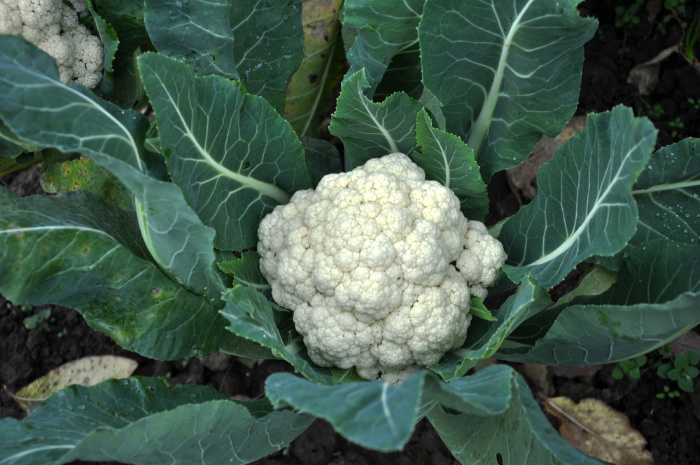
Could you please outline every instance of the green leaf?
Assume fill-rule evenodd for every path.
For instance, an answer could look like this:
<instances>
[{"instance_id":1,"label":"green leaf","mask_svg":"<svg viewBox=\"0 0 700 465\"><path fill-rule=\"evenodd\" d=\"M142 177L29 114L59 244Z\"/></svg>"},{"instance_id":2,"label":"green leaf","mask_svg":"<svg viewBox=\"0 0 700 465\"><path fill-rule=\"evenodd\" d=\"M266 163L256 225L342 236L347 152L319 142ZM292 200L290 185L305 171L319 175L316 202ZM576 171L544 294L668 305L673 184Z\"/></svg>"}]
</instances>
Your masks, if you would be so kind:
<instances>
[{"instance_id":1,"label":"green leaf","mask_svg":"<svg viewBox=\"0 0 700 465\"><path fill-rule=\"evenodd\" d=\"M472 295L471 298L471 303L470 314L479 318L490 322L497 321L497 320L491 313L480 298Z\"/></svg>"},{"instance_id":2,"label":"green leaf","mask_svg":"<svg viewBox=\"0 0 700 465\"><path fill-rule=\"evenodd\" d=\"M583 296L599 295L608 290L617 280L618 273L608 269L601 265L596 265L587 270L580 280L576 288L559 299L555 305L562 305L571 301L576 297Z\"/></svg>"},{"instance_id":3,"label":"green leaf","mask_svg":"<svg viewBox=\"0 0 700 465\"><path fill-rule=\"evenodd\" d=\"M464 138L473 150L486 179L496 172L519 164L526 158L543 135L555 137L571 118L577 106L584 55L582 45L593 36L598 22L593 18L580 18L576 6L580 0L516 0L506 4L496 1L434 0L426 3L419 28L424 84L442 104L449 132Z\"/></svg>"},{"instance_id":4,"label":"green leaf","mask_svg":"<svg viewBox=\"0 0 700 465\"><path fill-rule=\"evenodd\" d=\"M338 150L330 143L324 140L306 137L301 139L305 154L306 163L312 182L315 187L325 175L333 173L339 173L343 171L342 161Z\"/></svg>"},{"instance_id":5,"label":"green leaf","mask_svg":"<svg viewBox=\"0 0 700 465\"><path fill-rule=\"evenodd\" d=\"M196 0L165 2L158 0L145 0L145 11L144 18L149 37L160 54L175 59L183 60L199 77L213 74L236 80L240 78L234 57L234 36L230 26L231 0L210 1Z\"/></svg>"},{"instance_id":6,"label":"green leaf","mask_svg":"<svg viewBox=\"0 0 700 465\"><path fill-rule=\"evenodd\" d=\"M554 430L531 395L524 379L509 369L513 373L510 382L510 396L507 410L498 415L486 416L476 416L471 413L449 413L439 406L434 407L428 414L428 418L448 448L461 463L479 463L535 465L545 464L580 465L603 465L598 461L586 456L570 445ZM488 385L483 385L482 389L489 390Z\"/></svg>"},{"instance_id":7,"label":"green leaf","mask_svg":"<svg viewBox=\"0 0 700 465\"><path fill-rule=\"evenodd\" d=\"M114 71L113 62L118 48L119 42L115 29L100 16L95 10L91 1L87 1L85 4L94 22L101 41L102 41L104 49L104 59L103 66L105 74L104 80L111 81L111 75Z\"/></svg>"},{"instance_id":8,"label":"green leaf","mask_svg":"<svg viewBox=\"0 0 700 465\"><path fill-rule=\"evenodd\" d=\"M483 221L488 211L488 198L485 185L480 174L479 167L474 159L474 153L460 138L434 127L426 110L422 109L417 116L416 134L419 150L415 152L412 157L415 163L425 170L427 179L434 180L451 189L459 199L462 212L468 219Z\"/></svg>"},{"instance_id":9,"label":"green leaf","mask_svg":"<svg viewBox=\"0 0 700 465\"><path fill-rule=\"evenodd\" d=\"M589 116L585 130L570 139L568 143L556 151L553 160L543 166L538 175L538 194L534 201L521 209L503 226L499 237L509 257L504 269L510 279L517 282L530 273L543 287L550 287L560 282L579 262L595 255L613 255L623 249L636 230L637 208L631 194L633 184L647 162L655 142L656 132L650 120L633 118L631 109L619 106L608 112Z\"/></svg>"},{"instance_id":10,"label":"green leaf","mask_svg":"<svg viewBox=\"0 0 700 465\"><path fill-rule=\"evenodd\" d=\"M177 463L220 464L246 464L284 448L310 425L314 418L287 411L260 411L258 406L230 401L213 389L205 386L177 386L169 390L161 380L150 378L132 378L118 381L108 381L92 387L71 386L52 397L22 422L9 418L0 420L0 462L9 465L40 465L69 463L74 460L95 461L112 461L153 465Z\"/></svg>"},{"instance_id":11,"label":"green leaf","mask_svg":"<svg viewBox=\"0 0 700 465\"><path fill-rule=\"evenodd\" d=\"M418 39L417 29L425 0L391 0L379 2L368 0L347 0L345 4L343 26L357 30L357 37L348 52L348 60L351 66L346 76L352 75L364 68L368 82L367 97L372 98L392 61L394 73L387 77L387 81L394 81L393 77L398 76L404 79L413 70L413 79L407 79L406 89L419 87L417 98L420 94L420 56L416 46Z\"/></svg>"},{"instance_id":12,"label":"green leaf","mask_svg":"<svg viewBox=\"0 0 700 465\"><path fill-rule=\"evenodd\" d=\"M700 244L700 139L687 138L677 143L660 149L652 155L634 187L633 194L639 209L639 230L632 241L640 244L657 238L663 238L687 244Z\"/></svg>"},{"instance_id":13,"label":"green leaf","mask_svg":"<svg viewBox=\"0 0 700 465\"><path fill-rule=\"evenodd\" d=\"M234 54L239 73L248 92L263 97L281 114L285 103L285 93L293 73L298 69L304 54L304 45L302 25L302 9L300 0L235 0L231 12L231 26L235 38L234 47Z\"/></svg>"},{"instance_id":14,"label":"green leaf","mask_svg":"<svg viewBox=\"0 0 700 465\"><path fill-rule=\"evenodd\" d=\"M421 405L421 396L426 372L413 376L396 387L382 381L345 383L333 386L321 386L288 373L275 373L267 378L265 387L266 395L277 409L288 405L301 412L308 413L328 421L341 435L354 442L368 448L386 452L400 450L409 440L414 423L418 420L418 412Z\"/></svg>"},{"instance_id":15,"label":"green leaf","mask_svg":"<svg viewBox=\"0 0 700 465\"><path fill-rule=\"evenodd\" d=\"M238 336L255 342L271 350L274 357L287 361L299 372L304 376L315 383L324 384L332 384L332 377L330 371L318 367L308 360L301 346L301 338L293 328L279 328L281 310L277 310L261 293L249 286L238 286L226 291L224 297L227 306L220 312L230 323L228 329Z\"/></svg>"},{"instance_id":16,"label":"green leaf","mask_svg":"<svg viewBox=\"0 0 700 465\"><path fill-rule=\"evenodd\" d=\"M145 86L156 115L160 140L173 181L179 185L194 210L205 223L216 230L215 247L226 250L240 250L257 244L257 228L262 218L278 204L287 203L293 191L311 187L301 144L290 125L262 98L244 94L240 84L217 76L196 77L186 64L150 52L139 57L139 63Z\"/></svg>"},{"instance_id":17,"label":"green leaf","mask_svg":"<svg viewBox=\"0 0 700 465\"><path fill-rule=\"evenodd\" d=\"M217 301L223 288L218 276L214 274L213 230L203 225L193 210L189 207L177 185L155 179L148 174L148 159L142 150L141 139L148 126L148 121L138 112L123 110L94 96L90 91L79 85L68 87L60 82L53 58L19 37L3 36L0 41L0 114L10 129L24 139L67 152L78 152L88 156L101 166L110 171L134 194L138 219L144 241L155 261L172 277L198 293L207 292L211 302Z\"/></svg>"},{"instance_id":18,"label":"green leaf","mask_svg":"<svg viewBox=\"0 0 700 465\"><path fill-rule=\"evenodd\" d=\"M249 252L243 252L240 258L234 260L219 262L218 266L220 270L234 278L233 285L250 286L262 293L269 299L271 295L271 287L260 271L260 255L256 252Z\"/></svg>"},{"instance_id":19,"label":"green leaf","mask_svg":"<svg viewBox=\"0 0 700 465\"><path fill-rule=\"evenodd\" d=\"M546 331L545 336L531 337L532 346L501 350L497 355L508 360L545 364L582 365L606 363L630 359L663 346L700 323L700 315L697 310L700 303L700 246L679 244L670 241L656 240L643 246L633 245L628 248L629 256L619 273L617 282L606 292L599 296L578 298L562 310L558 307L549 312L544 312L522 326L523 331L530 326L532 333ZM522 343L527 343L525 335L521 334Z\"/></svg>"},{"instance_id":20,"label":"green leaf","mask_svg":"<svg viewBox=\"0 0 700 465\"><path fill-rule=\"evenodd\" d=\"M133 210L133 198L128 190L109 172L90 159L67 160L59 163L43 163L41 173L41 185L44 191L51 193L58 193L79 190L85 190L97 194L105 200L124 210Z\"/></svg>"},{"instance_id":21,"label":"green leaf","mask_svg":"<svg viewBox=\"0 0 700 465\"><path fill-rule=\"evenodd\" d=\"M337 102L337 108L331 119L330 132L340 138L344 145L345 153L353 167L360 166L370 159L397 152L410 155L416 145L415 123L417 114L421 107L420 103L414 101L404 93L396 93L380 103L375 103L364 96L363 90L369 86L363 69L345 79L341 87L341 92Z\"/></svg>"},{"instance_id":22,"label":"green leaf","mask_svg":"<svg viewBox=\"0 0 700 465\"><path fill-rule=\"evenodd\" d=\"M343 70L344 58L342 51L338 17L343 4L343 0L303 0L302 5L302 22L304 37L304 53L301 64L291 78L286 93L283 115L291 124L298 135L316 137L320 123L319 118L324 110L325 103L331 96L333 89Z\"/></svg>"},{"instance_id":23,"label":"green leaf","mask_svg":"<svg viewBox=\"0 0 700 465\"><path fill-rule=\"evenodd\" d=\"M148 252L140 237L133 212L127 212L103 201L95 195L81 192L69 193L53 197L37 196L17 199L3 189L0 193L0 290L5 297L16 303L27 302L34 305L55 304L67 306L78 310L92 327L110 336L125 348L155 359L175 359L212 353L232 339L225 329L225 321L205 299L192 294L170 280L154 265L146 259Z\"/></svg>"},{"instance_id":24,"label":"green leaf","mask_svg":"<svg viewBox=\"0 0 700 465\"><path fill-rule=\"evenodd\" d=\"M544 308L551 303L546 292L528 277L523 283L518 293L510 297L495 313L496 322L481 320L473 320L467 333L467 339L462 348L443 357L439 364L430 366L430 368L448 382L465 375L479 360L490 357L494 355L508 335L524 321Z\"/></svg>"},{"instance_id":25,"label":"green leaf","mask_svg":"<svg viewBox=\"0 0 700 465\"><path fill-rule=\"evenodd\" d=\"M115 29L119 41L119 45L115 59L115 67L119 68L119 63L127 60L144 42L149 40L144 19L144 0L121 0L118 2L111 0L92 0L95 12Z\"/></svg>"}]
</instances>

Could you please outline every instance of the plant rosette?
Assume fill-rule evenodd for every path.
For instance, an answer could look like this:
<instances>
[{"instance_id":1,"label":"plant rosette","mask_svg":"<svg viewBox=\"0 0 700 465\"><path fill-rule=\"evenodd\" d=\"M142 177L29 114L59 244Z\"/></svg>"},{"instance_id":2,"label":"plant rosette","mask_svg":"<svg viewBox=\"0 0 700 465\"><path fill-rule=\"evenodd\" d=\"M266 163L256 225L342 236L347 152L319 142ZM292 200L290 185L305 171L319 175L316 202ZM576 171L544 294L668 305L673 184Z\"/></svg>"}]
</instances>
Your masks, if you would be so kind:
<instances>
[{"instance_id":1,"label":"plant rosette","mask_svg":"<svg viewBox=\"0 0 700 465\"><path fill-rule=\"evenodd\" d=\"M482 223L488 212L487 184L495 173L522 164L543 135L556 137L576 111L585 43L596 32L596 19L579 17L576 0L517 0L511 3L442 0L314 2L286 1L94 1L83 20L104 44L101 82L91 90L78 83L65 86L54 58L20 36L0 35L0 155L4 167L44 161L42 185L56 195L19 198L0 190L0 292L14 303L65 305L80 312L92 328L111 336L121 347L160 361L203 356L220 351L244 357L284 359L296 373L275 373L266 380L264 400L234 401L206 386L165 387L160 380L138 377L61 390L23 420L0 419L0 463L33 464L112 460L128 463L248 463L284 448L319 417L351 441L377 451L396 451L407 443L414 425L426 416L459 462L600 464L571 447L551 428L523 379L506 363L471 371L484 358L554 365L617 363L653 351L700 323L700 142L690 138L656 150L654 124L623 107L588 116L585 129L562 146L537 174L537 198L488 233ZM566 297L553 303L548 292L582 262L591 262L601 279L585 279ZM342 144L342 152L318 136L319 116L340 81L340 92L328 129Z\"/></svg>"}]
</instances>

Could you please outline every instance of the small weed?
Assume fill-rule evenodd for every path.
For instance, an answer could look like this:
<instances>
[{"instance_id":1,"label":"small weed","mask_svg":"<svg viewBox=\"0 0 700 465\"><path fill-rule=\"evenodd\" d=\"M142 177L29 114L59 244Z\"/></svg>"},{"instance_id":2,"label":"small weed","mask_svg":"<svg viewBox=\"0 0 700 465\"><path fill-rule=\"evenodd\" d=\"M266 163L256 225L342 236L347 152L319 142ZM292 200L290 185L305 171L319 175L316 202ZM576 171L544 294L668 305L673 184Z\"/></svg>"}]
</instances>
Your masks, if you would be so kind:
<instances>
[{"instance_id":1,"label":"small weed","mask_svg":"<svg viewBox=\"0 0 700 465\"><path fill-rule=\"evenodd\" d=\"M700 100L696 100L692 98L688 98L688 102L697 110L700 110Z\"/></svg>"},{"instance_id":2,"label":"small weed","mask_svg":"<svg viewBox=\"0 0 700 465\"><path fill-rule=\"evenodd\" d=\"M684 128L684 124L682 121L680 116L679 116L674 120L668 123L671 128L674 128L671 133L671 136L675 139L678 134L678 129L680 129Z\"/></svg>"},{"instance_id":3,"label":"small weed","mask_svg":"<svg viewBox=\"0 0 700 465\"><path fill-rule=\"evenodd\" d=\"M622 5L615 8L616 17L615 22L615 27L620 28L639 24L641 20L637 13L639 9L643 4L645 0L635 0L635 2L626 9Z\"/></svg>"},{"instance_id":4,"label":"small weed","mask_svg":"<svg viewBox=\"0 0 700 465\"><path fill-rule=\"evenodd\" d=\"M667 397L670 398L676 398L680 397L680 393L676 390L672 390L666 385L665 384L663 392L657 394L656 397L659 399L663 399Z\"/></svg>"},{"instance_id":5,"label":"small weed","mask_svg":"<svg viewBox=\"0 0 700 465\"><path fill-rule=\"evenodd\" d=\"M33 330L39 328L46 330L50 330L48 324L51 319L51 309L45 309L40 311L34 315L27 317L23 320L23 324L27 330Z\"/></svg>"},{"instance_id":6,"label":"small weed","mask_svg":"<svg viewBox=\"0 0 700 465\"><path fill-rule=\"evenodd\" d=\"M700 361L700 352L695 350L691 350L683 354L677 356L673 361L659 364L657 368L657 375L663 379L675 381L680 389L686 392L692 392L695 378L700 374L700 370L696 366Z\"/></svg>"},{"instance_id":7,"label":"small weed","mask_svg":"<svg viewBox=\"0 0 700 465\"><path fill-rule=\"evenodd\" d=\"M652 109L650 109L648 113L650 117L658 120L659 119L664 115L664 111L661 105L659 104L655 104Z\"/></svg>"},{"instance_id":8,"label":"small weed","mask_svg":"<svg viewBox=\"0 0 700 465\"><path fill-rule=\"evenodd\" d=\"M640 369L647 363L647 356L642 355L633 359L621 361L615 367L612 372L611 376L615 379L619 380L626 376L631 380L635 381L639 379L641 375Z\"/></svg>"},{"instance_id":9,"label":"small weed","mask_svg":"<svg viewBox=\"0 0 700 465\"><path fill-rule=\"evenodd\" d=\"M67 334L67 329L64 329L57 333L57 337L60 338L62 338L66 336Z\"/></svg>"}]
</instances>

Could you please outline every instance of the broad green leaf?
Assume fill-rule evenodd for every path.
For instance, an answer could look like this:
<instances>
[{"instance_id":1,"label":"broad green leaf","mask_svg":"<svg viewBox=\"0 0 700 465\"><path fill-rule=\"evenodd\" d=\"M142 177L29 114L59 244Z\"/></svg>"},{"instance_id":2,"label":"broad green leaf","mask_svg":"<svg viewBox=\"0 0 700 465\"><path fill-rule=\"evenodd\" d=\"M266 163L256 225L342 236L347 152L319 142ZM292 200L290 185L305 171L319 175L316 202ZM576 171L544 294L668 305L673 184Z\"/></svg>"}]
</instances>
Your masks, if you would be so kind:
<instances>
[{"instance_id":1,"label":"broad green leaf","mask_svg":"<svg viewBox=\"0 0 700 465\"><path fill-rule=\"evenodd\" d=\"M546 307L551 303L546 292L528 277L522 284L518 293L510 297L494 314L495 322L473 319L467 333L467 340L461 349L447 354L438 364L428 367L447 381L451 381L464 375L475 365L477 361L494 355L508 335L524 321Z\"/></svg>"},{"instance_id":2,"label":"broad green leaf","mask_svg":"<svg viewBox=\"0 0 700 465\"><path fill-rule=\"evenodd\" d=\"M382 79L373 96L375 100L380 101L396 92L404 92L411 97L419 100L424 91L422 80L422 70L420 58L420 48L417 41L402 48L392 59Z\"/></svg>"},{"instance_id":3,"label":"broad green leaf","mask_svg":"<svg viewBox=\"0 0 700 465\"><path fill-rule=\"evenodd\" d=\"M74 386L59 392L23 421L8 418L0 420L0 463L11 465L40 465L70 463L74 460L105 461L153 465L179 463L213 465L249 463L285 447L310 425L314 418L287 411L271 411L253 403L238 403L228 400L221 394L206 386L178 386L169 390L161 380L150 378L132 378L121 381L108 381L89 388Z\"/></svg>"},{"instance_id":4,"label":"broad green leaf","mask_svg":"<svg viewBox=\"0 0 700 465\"><path fill-rule=\"evenodd\" d=\"M346 75L350 76L364 68L368 84L365 94L371 99L392 61L394 73L386 79L413 77L408 79L408 88L420 88L420 55L417 50L418 34L417 29L425 0L391 0L378 2L370 0L346 0L344 10L343 26L357 30L357 37L348 52L348 60L352 66Z\"/></svg>"},{"instance_id":5,"label":"broad green leaf","mask_svg":"<svg viewBox=\"0 0 700 465\"><path fill-rule=\"evenodd\" d=\"M304 43L301 17L302 13L301 0L237 0L233 2L230 19L235 40L233 45L236 64L241 78L248 92L264 97L281 115L284 107L285 93L292 75L299 67L304 54Z\"/></svg>"},{"instance_id":6,"label":"broad green leaf","mask_svg":"<svg viewBox=\"0 0 700 465\"><path fill-rule=\"evenodd\" d=\"M147 158L142 149L141 139L148 126L148 121L139 112L125 111L100 99L80 85L66 86L61 83L53 59L28 42L14 36L2 36L0 43L0 114L9 128L25 140L57 148L65 152L78 152L88 156L115 175L134 194L138 221L144 241L155 261L174 279L198 293L207 292L212 303L218 301L223 287L214 271L213 230L205 226L186 202L180 189L172 183L160 181L149 176Z\"/></svg>"},{"instance_id":7,"label":"broad green leaf","mask_svg":"<svg viewBox=\"0 0 700 465\"><path fill-rule=\"evenodd\" d=\"M422 109L417 116L416 136L419 150L413 153L412 157L415 163L425 170L427 179L434 180L451 189L459 199L462 212L466 217L472 220L483 221L488 211L489 200L486 191L486 186L482 180L478 166L475 161L473 151L458 137L435 128L426 111Z\"/></svg>"},{"instance_id":8,"label":"broad green leaf","mask_svg":"<svg viewBox=\"0 0 700 465\"><path fill-rule=\"evenodd\" d=\"M370 159L397 152L409 155L415 148L416 143L415 126L416 116L421 107L420 103L414 101L404 93L396 93L380 103L374 103L366 97L362 91L369 86L363 69L345 79L341 87L341 92L337 102L337 108L331 119L330 132L341 139L344 145L346 155L349 159L352 167L360 166Z\"/></svg>"},{"instance_id":9,"label":"broad green leaf","mask_svg":"<svg viewBox=\"0 0 700 465\"><path fill-rule=\"evenodd\" d=\"M303 137L301 141L305 152L305 157L306 163L313 186L316 186L325 175L333 173L339 173L343 171L342 160L338 151L335 146L324 140L307 137Z\"/></svg>"},{"instance_id":10,"label":"broad green leaf","mask_svg":"<svg viewBox=\"0 0 700 465\"><path fill-rule=\"evenodd\" d=\"M271 350L275 358L286 360L300 373L307 378L317 384L332 384L332 377L330 371L319 367L310 362L303 350L301 338L292 328L286 327L280 328L279 324L282 311L251 286L238 286L228 290L224 295L226 306L220 312L230 323L229 330L238 336L252 341Z\"/></svg>"},{"instance_id":11,"label":"broad green leaf","mask_svg":"<svg viewBox=\"0 0 700 465\"><path fill-rule=\"evenodd\" d=\"M41 149L41 145L26 142L17 137L1 120L0 123L0 157L10 157L15 158L23 153L36 151Z\"/></svg>"},{"instance_id":12,"label":"broad green leaf","mask_svg":"<svg viewBox=\"0 0 700 465\"><path fill-rule=\"evenodd\" d=\"M171 2L156 0L145 0L144 20L150 39L161 55L184 61L199 77L213 74L236 80L240 78L234 58L234 38L230 25L232 4L231 0L220 0L214 1L194 0Z\"/></svg>"},{"instance_id":13,"label":"broad green leaf","mask_svg":"<svg viewBox=\"0 0 700 465\"><path fill-rule=\"evenodd\" d=\"M306 168L302 146L289 124L262 98L245 94L240 84L217 76L196 77L186 64L150 52L139 57L139 63L145 86L156 115L161 146L174 182L179 185L194 210L205 223L216 231L215 247L226 250L240 250L257 244L257 228L263 217L277 205L287 203L294 191L310 187L310 179Z\"/></svg>"},{"instance_id":14,"label":"broad green leaf","mask_svg":"<svg viewBox=\"0 0 700 465\"><path fill-rule=\"evenodd\" d=\"M322 386L288 373L275 373L267 378L265 387L266 395L277 408L289 406L300 412L307 413L326 420L334 427L336 431L348 439L367 448L386 452L399 450L408 442L421 405L421 398L426 372L408 379L398 386L394 386L382 381L367 381L346 383L333 386Z\"/></svg>"},{"instance_id":15,"label":"broad green leaf","mask_svg":"<svg viewBox=\"0 0 700 465\"><path fill-rule=\"evenodd\" d=\"M250 286L262 293L269 299L271 295L271 287L260 271L260 255L256 252L248 252L241 253L241 257L234 260L219 262L218 266L221 271L233 277L233 285Z\"/></svg>"},{"instance_id":16,"label":"broad green leaf","mask_svg":"<svg viewBox=\"0 0 700 465\"><path fill-rule=\"evenodd\" d=\"M508 365L492 365L469 376L461 377L450 382L443 382L431 377L427 377L423 393L423 404L428 405L438 403L457 412L483 417L503 414L507 410L511 395L511 387L512 379L515 373Z\"/></svg>"},{"instance_id":17,"label":"broad green leaf","mask_svg":"<svg viewBox=\"0 0 700 465\"><path fill-rule=\"evenodd\" d=\"M148 253L140 237L133 212L124 211L92 194L80 192L62 194L56 197L36 196L20 199L14 197L5 190L0 190L0 240L2 244L0 258L0 290L5 297L16 303L26 302L34 305L55 304L67 306L78 310L92 327L110 336L125 348L155 359L174 359L211 353L230 340L230 334L224 329L225 321L205 299L189 292L169 279L151 262L146 259Z\"/></svg>"},{"instance_id":18,"label":"broad green leaf","mask_svg":"<svg viewBox=\"0 0 700 465\"><path fill-rule=\"evenodd\" d=\"M576 8L580 0L515 0L511 2L468 0L434 0L426 3L419 28L424 84L442 104L449 132L464 138L473 150L486 178L498 171L517 165L525 160L542 136L555 137L571 118L577 106L583 61L583 44L593 36L598 22L593 18L581 18Z\"/></svg>"},{"instance_id":19,"label":"broad green leaf","mask_svg":"<svg viewBox=\"0 0 700 465\"><path fill-rule=\"evenodd\" d=\"M499 236L509 257L505 270L511 280L517 282L530 273L543 287L550 287L561 281L579 262L595 255L613 255L623 249L636 230L637 208L631 194L633 184L647 163L655 142L656 132L650 120L633 118L632 110L619 106L608 112L589 116L586 129L570 139L568 143L556 151L553 160L543 166L538 173L538 194L534 201L524 207L506 222Z\"/></svg>"},{"instance_id":20,"label":"broad green leaf","mask_svg":"<svg viewBox=\"0 0 700 465\"><path fill-rule=\"evenodd\" d=\"M586 456L570 445L554 430L531 395L524 379L509 369L513 374L510 380L510 397L507 410L499 415L487 416L476 416L471 413L449 413L439 406L434 407L428 414L428 418L446 445L457 459L463 464L483 463L509 465L537 465L546 464L569 465L603 465L598 461Z\"/></svg>"},{"instance_id":21,"label":"broad green leaf","mask_svg":"<svg viewBox=\"0 0 700 465\"><path fill-rule=\"evenodd\" d=\"M290 123L299 136L316 137L320 123L319 119L336 83L339 79L344 66L338 17L343 4L343 0L302 0L302 22L304 38L304 53L301 64L291 78L286 93L283 115Z\"/></svg>"},{"instance_id":22,"label":"broad green leaf","mask_svg":"<svg viewBox=\"0 0 700 465\"><path fill-rule=\"evenodd\" d=\"M657 240L642 245L631 245L626 252L628 257L619 273L617 282L604 294L593 297L579 297L563 309L553 309L535 317L532 322L526 322L519 335L522 343L527 343L526 327L532 327L534 346L502 350L498 356L508 360L550 364L579 365L607 363L632 358L655 349L669 342L700 323L700 246L675 243L671 241ZM537 327L548 328L545 335L534 334Z\"/></svg>"},{"instance_id":23,"label":"broad green leaf","mask_svg":"<svg viewBox=\"0 0 700 465\"><path fill-rule=\"evenodd\" d=\"M133 198L128 190L109 172L90 159L79 159L65 161L58 163L43 163L41 173L41 185L45 192L57 193L80 190L85 190L97 194L105 200L125 210L133 210Z\"/></svg>"},{"instance_id":24,"label":"broad green leaf","mask_svg":"<svg viewBox=\"0 0 700 465\"><path fill-rule=\"evenodd\" d=\"M683 243L692 244L700 243L700 139L687 138L677 143L660 149L652 155L645 169L639 177L632 193L639 209L639 229L633 240L636 244L659 238L664 238Z\"/></svg>"}]
</instances>

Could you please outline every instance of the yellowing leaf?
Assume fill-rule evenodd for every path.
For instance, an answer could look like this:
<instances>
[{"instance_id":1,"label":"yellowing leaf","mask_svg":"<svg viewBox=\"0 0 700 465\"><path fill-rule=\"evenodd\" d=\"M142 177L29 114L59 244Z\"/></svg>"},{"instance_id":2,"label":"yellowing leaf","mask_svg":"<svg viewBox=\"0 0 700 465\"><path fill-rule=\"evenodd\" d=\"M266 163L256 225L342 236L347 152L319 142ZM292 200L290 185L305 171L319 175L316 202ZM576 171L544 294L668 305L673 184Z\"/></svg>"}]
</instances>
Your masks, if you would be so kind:
<instances>
[{"instance_id":1,"label":"yellowing leaf","mask_svg":"<svg viewBox=\"0 0 700 465\"><path fill-rule=\"evenodd\" d=\"M339 44L339 29L340 25L338 17L344 0L302 0L302 22L304 33L304 55L301 65L292 77L287 91L283 116L288 120L299 136L315 136L319 125L317 119L325 104L326 98L330 96L334 84L339 77L343 67L343 60L339 53L342 48Z\"/></svg>"},{"instance_id":2,"label":"yellowing leaf","mask_svg":"<svg viewBox=\"0 0 700 465\"><path fill-rule=\"evenodd\" d=\"M136 361L128 358L116 356L91 356L69 362L55 369L18 391L13 397L22 408L30 412L50 396L70 385L76 384L84 386L91 386L108 379L120 379L129 377L135 370L138 365Z\"/></svg>"},{"instance_id":3,"label":"yellowing leaf","mask_svg":"<svg viewBox=\"0 0 700 465\"><path fill-rule=\"evenodd\" d=\"M654 465L651 453L643 449L647 443L641 433L631 427L629 420L625 415L614 410L603 402L596 399L583 399L579 404L575 404L571 399L564 397L548 398L545 405L547 412L557 417L561 423L560 432L566 441L588 455L618 465Z\"/></svg>"}]
</instances>

